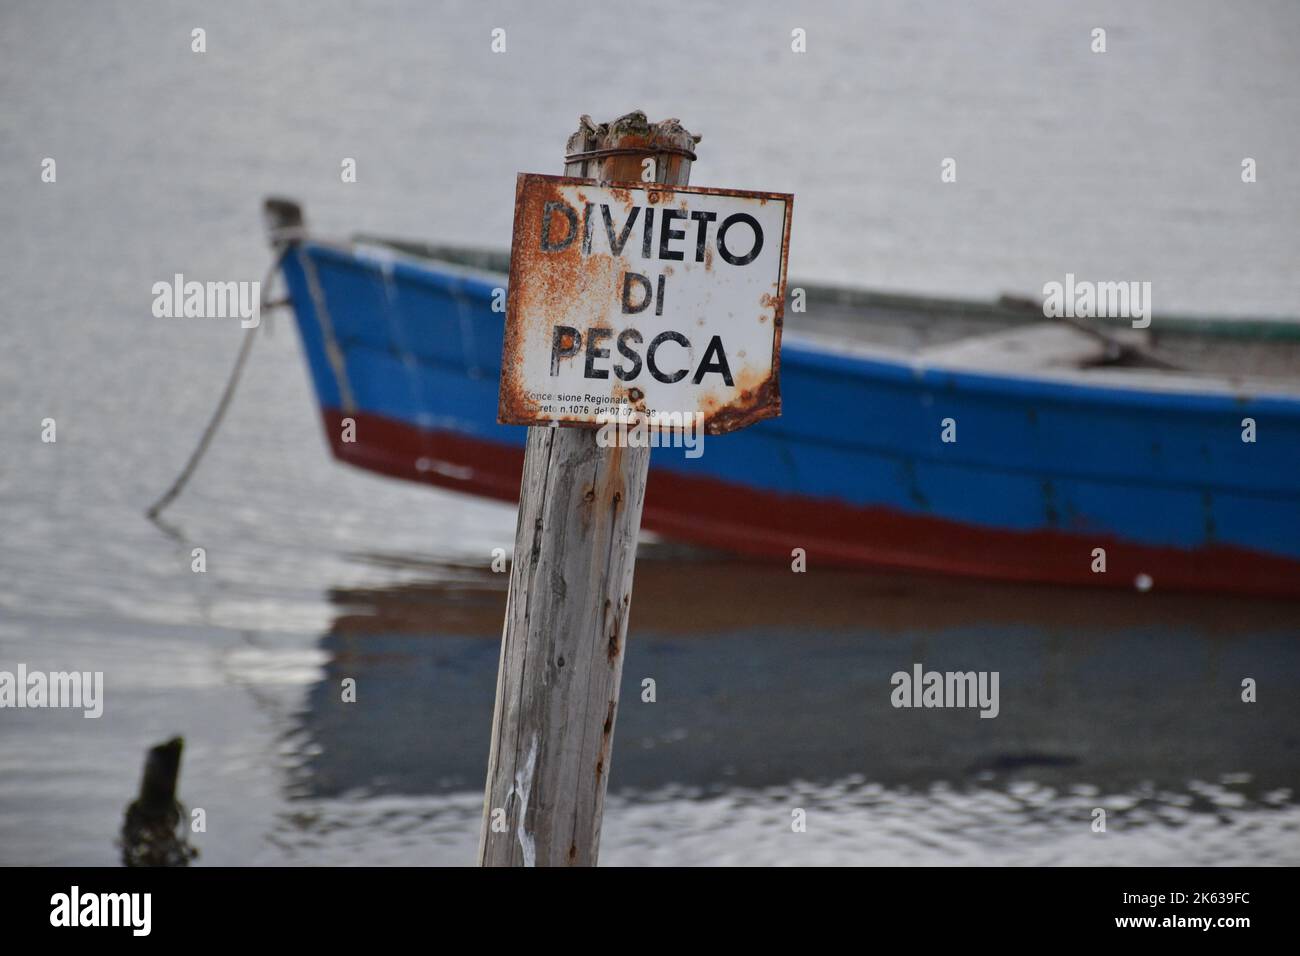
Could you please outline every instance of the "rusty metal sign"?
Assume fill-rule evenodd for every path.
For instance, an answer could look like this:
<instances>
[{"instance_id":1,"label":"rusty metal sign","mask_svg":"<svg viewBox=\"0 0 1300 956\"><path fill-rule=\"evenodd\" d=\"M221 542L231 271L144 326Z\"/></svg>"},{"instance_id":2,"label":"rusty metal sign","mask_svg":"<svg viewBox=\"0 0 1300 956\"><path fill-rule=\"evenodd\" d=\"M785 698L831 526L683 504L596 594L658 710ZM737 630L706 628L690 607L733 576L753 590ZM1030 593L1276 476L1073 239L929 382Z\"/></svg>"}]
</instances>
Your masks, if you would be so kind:
<instances>
[{"instance_id":1,"label":"rusty metal sign","mask_svg":"<svg viewBox=\"0 0 1300 956\"><path fill-rule=\"evenodd\" d=\"M589 180L521 173L518 178L498 419L505 424L596 426L620 410L660 418L701 415L707 434L722 434L780 414L779 357L793 195L650 184L596 184Z\"/></svg>"}]
</instances>

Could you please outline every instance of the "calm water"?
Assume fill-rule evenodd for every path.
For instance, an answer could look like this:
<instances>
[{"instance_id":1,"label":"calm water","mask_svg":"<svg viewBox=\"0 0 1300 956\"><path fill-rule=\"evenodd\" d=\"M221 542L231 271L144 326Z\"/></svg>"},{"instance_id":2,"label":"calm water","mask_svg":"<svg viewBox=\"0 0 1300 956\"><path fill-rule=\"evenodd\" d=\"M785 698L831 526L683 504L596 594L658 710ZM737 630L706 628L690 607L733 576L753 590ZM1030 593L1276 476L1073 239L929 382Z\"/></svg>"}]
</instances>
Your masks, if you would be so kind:
<instances>
[{"instance_id":1,"label":"calm water","mask_svg":"<svg viewBox=\"0 0 1300 956\"><path fill-rule=\"evenodd\" d=\"M581 111L603 118L638 106L705 134L693 180L797 194L791 273L799 277L946 294L1032 293L1062 275L1152 280L1156 310L1289 316L1300 312L1300 184L1290 168L1300 151L1300 8L1291 3L1227 4L844 4L794 16L777 4L751 5L742 18L701 2L665 12L683 28L671 43L608 5L540 15L522 4L318 4L228 3L198 15L174 4L28 2L0 9L0 278L7 331L0 370L0 668L104 670L108 704L97 722L71 712L0 711L0 863L114 863L113 839L147 745L179 732L188 739L180 795L208 813L200 863L467 863L474 859L504 585L486 569L493 548L512 545L513 510L368 476L329 461L291 326L283 317L261 338L221 436L163 532L141 516L189 454L239 345L237 322L153 319L151 284L172 277L259 280L268 262L257 213L266 193L295 195L323 233L370 231L503 247L517 170L558 171L563 143ZM1102 597L812 571L804 577L668 554L648 553L640 568L602 856L604 863L1222 863L1300 861L1300 611L1283 605L1131 595ZM912 664L1002 671L1001 716L889 708L889 674ZM1241 676L1261 679L1259 704L1236 702ZM343 676L358 678L358 703L337 702ZM1109 53L1089 53L1089 31L1107 27ZM958 183L939 184L939 161L958 158ZM808 30L808 54L788 52L794 26ZM1241 157L1258 160L1259 182L1240 183ZM358 183L338 181L343 156L357 158ZM208 573L190 573L190 548L207 549ZM642 677L657 679L658 703L639 702ZM1108 808L1108 833L1090 832L1092 808ZM189 52L193 27L207 29L208 53ZM492 28L507 29L507 53L489 52ZM57 445L39 441L44 417L57 419ZM45 156L57 159L57 183L39 182ZM794 807L808 811L808 833L790 832Z\"/></svg>"}]
</instances>

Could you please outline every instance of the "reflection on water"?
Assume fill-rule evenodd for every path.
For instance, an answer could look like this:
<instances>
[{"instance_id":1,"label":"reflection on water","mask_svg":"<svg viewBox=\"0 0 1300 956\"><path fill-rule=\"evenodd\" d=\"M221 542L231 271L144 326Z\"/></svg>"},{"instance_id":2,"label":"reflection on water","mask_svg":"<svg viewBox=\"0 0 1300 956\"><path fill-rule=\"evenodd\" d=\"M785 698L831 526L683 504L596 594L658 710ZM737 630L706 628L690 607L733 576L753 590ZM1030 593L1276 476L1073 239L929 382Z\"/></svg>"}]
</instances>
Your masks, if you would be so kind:
<instances>
[{"instance_id":1,"label":"reflection on water","mask_svg":"<svg viewBox=\"0 0 1300 956\"><path fill-rule=\"evenodd\" d=\"M1251 802L1229 786L1190 781L1186 792L1158 791L1148 786L1130 794L1110 793L1082 783L1063 793L1027 780L1002 788L986 786L957 789L941 782L924 789L889 788L853 777L827 784L733 790L715 795L673 787L635 795L614 794L607 801L601 851L602 865L1165 865L1296 864L1300 815L1287 790ZM386 797L363 801L307 800L280 815L259 862L349 864L463 863L473 860L482 805L481 793L466 793L437 797ZM1092 833L1087 823L1098 803L1123 810L1105 835ZM808 811L808 831L796 835L790 828L790 808L797 806Z\"/></svg>"},{"instance_id":2,"label":"reflection on water","mask_svg":"<svg viewBox=\"0 0 1300 956\"><path fill-rule=\"evenodd\" d=\"M640 563L604 838L605 862L1144 863L1300 861L1300 812L1294 796L1299 700L1282 698L1265 708L1240 702L1240 684L1262 651L1269 656L1268 688L1294 687L1300 675L1300 652L1280 622L1287 606L1022 589L826 572L813 581L779 569L652 555ZM292 808L278 817L277 845L294 854L357 855L401 862L470 860L473 856L495 679L502 600L499 578L462 573L456 583L338 592L339 617L321 643L329 658L285 738L298 760L286 784ZM1001 675L1001 714L984 721L972 710L896 710L889 705L890 674L915 662L943 670L996 669ZM691 629L722 605L738 627ZM344 676L358 679L358 704L343 704L338 689ZM808 812L808 832L791 832L792 809ZM656 680L656 703L640 700L645 676ZM1107 833L1091 830L1098 806L1107 812Z\"/></svg>"},{"instance_id":3,"label":"reflection on water","mask_svg":"<svg viewBox=\"0 0 1300 956\"><path fill-rule=\"evenodd\" d=\"M601 857L608 863L1007 863L1154 864L1300 862L1300 808L1296 796L1300 717L1300 647L1293 635L1294 607L1266 602L1024 588L824 570L813 575L650 547L639 564ZM0 635L17 659L107 671L106 717L92 722L66 713L9 711L0 725L0 862L112 862L111 838L146 745L177 731L188 738L180 797L207 812L209 833L196 835L203 863L469 863L474 861L504 602L504 575L426 563L406 585L336 588L330 598L333 622L322 635L265 635L226 628L131 625L121 630L50 617L8 620ZM890 674L918 662L937 670L998 670L1001 713L989 721L973 711L890 707ZM1240 702L1240 681L1259 680L1259 703ZM339 687L346 676L357 680L357 702L343 703ZM1107 833L1091 831L1095 807L1107 811ZM790 830L796 807L807 811L807 833ZM640 699L645 677L656 680L656 702Z\"/></svg>"}]
</instances>

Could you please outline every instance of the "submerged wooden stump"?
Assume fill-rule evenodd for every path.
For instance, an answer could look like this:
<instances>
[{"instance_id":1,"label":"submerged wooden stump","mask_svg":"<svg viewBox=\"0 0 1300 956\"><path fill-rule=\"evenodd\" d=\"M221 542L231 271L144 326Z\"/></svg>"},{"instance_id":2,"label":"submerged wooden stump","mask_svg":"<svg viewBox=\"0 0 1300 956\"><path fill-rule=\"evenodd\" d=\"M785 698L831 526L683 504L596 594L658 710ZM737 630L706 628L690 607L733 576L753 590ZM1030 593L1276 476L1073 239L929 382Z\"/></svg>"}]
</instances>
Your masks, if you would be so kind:
<instances>
[{"instance_id":1,"label":"submerged wooden stump","mask_svg":"<svg viewBox=\"0 0 1300 956\"><path fill-rule=\"evenodd\" d=\"M177 737L153 747L147 753L139 795L127 808L120 838L123 865L130 867L166 867L185 866L199 854L188 842L185 808L175 799L184 739Z\"/></svg>"}]
</instances>

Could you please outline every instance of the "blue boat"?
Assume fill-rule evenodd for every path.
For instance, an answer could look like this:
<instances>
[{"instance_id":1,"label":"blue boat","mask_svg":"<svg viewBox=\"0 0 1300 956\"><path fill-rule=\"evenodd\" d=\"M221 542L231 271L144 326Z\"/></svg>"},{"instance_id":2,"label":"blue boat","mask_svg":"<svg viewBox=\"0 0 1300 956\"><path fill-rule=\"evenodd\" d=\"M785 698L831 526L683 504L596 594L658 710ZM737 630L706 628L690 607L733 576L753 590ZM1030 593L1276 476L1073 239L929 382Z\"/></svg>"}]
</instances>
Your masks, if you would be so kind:
<instances>
[{"instance_id":1,"label":"blue boat","mask_svg":"<svg viewBox=\"0 0 1300 956\"><path fill-rule=\"evenodd\" d=\"M864 292L789 282L804 295L805 312L787 307L781 361L783 416L707 442L702 457L688 459L679 447L654 450L642 526L669 539L785 563L801 547L809 564L862 566L1103 587L1213 591L1300 597L1300 324L1286 321L1156 317L1145 331L1103 320L1044 319L1040 303L1013 299L973 302ZM517 502L526 429L496 423L504 314L498 310L509 264L506 254L360 236L337 243L310 236L295 203L268 199L267 220L294 311L326 435L337 459L375 472L511 502Z\"/></svg>"}]
</instances>

